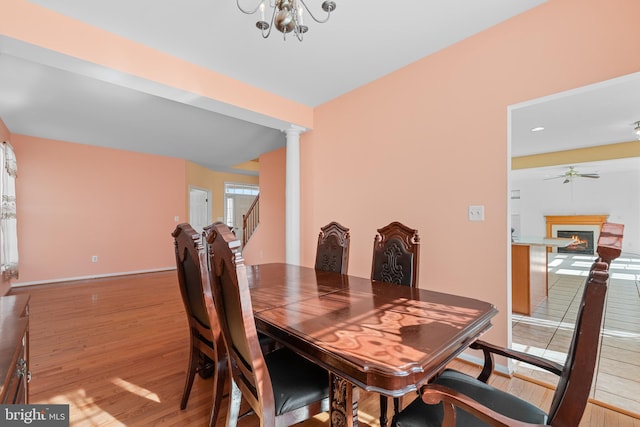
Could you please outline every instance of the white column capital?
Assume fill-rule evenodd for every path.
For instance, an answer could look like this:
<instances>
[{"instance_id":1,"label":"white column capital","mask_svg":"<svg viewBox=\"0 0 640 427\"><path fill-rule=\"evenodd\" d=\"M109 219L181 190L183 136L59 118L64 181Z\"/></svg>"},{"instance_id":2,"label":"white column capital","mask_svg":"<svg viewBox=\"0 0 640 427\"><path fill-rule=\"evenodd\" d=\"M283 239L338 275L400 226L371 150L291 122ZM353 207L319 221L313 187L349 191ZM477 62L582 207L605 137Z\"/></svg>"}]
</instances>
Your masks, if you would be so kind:
<instances>
[{"instance_id":1,"label":"white column capital","mask_svg":"<svg viewBox=\"0 0 640 427\"><path fill-rule=\"evenodd\" d=\"M307 129L303 127L296 125L291 124L290 127L286 128L287 129L282 129L282 132L286 134L287 138L287 143L289 137L293 137L298 136L307 131Z\"/></svg>"}]
</instances>

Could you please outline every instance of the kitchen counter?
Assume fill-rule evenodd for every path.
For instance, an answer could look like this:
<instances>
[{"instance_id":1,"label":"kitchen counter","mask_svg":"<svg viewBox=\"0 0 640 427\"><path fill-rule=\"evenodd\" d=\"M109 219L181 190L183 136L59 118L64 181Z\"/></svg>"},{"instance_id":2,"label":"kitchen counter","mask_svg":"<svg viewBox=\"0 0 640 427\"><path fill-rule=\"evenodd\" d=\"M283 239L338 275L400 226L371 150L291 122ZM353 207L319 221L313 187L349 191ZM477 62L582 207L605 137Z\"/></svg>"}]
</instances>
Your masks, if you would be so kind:
<instances>
[{"instance_id":1,"label":"kitchen counter","mask_svg":"<svg viewBox=\"0 0 640 427\"><path fill-rule=\"evenodd\" d=\"M572 243L574 239L564 238L532 237L517 237L512 240L512 312L530 316L537 306L548 297L548 274L547 247L565 247Z\"/></svg>"},{"instance_id":2,"label":"kitchen counter","mask_svg":"<svg viewBox=\"0 0 640 427\"><path fill-rule=\"evenodd\" d=\"M512 245L539 245L547 247L565 247L571 244L575 240L568 238L561 238L539 237L528 237L514 237L512 241Z\"/></svg>"}]
</instances>

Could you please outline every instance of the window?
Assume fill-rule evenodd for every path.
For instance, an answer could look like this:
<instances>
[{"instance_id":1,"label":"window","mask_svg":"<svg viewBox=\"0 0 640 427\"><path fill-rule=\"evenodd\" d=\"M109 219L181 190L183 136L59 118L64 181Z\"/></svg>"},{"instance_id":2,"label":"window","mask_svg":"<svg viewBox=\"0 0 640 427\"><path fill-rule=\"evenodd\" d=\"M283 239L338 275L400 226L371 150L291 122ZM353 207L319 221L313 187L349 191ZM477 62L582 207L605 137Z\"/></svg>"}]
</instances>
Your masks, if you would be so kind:
<instances>
[{"instance_id":1,"label":"window","mask_svg":"<svg viewBox=\"0 0 640 427\"><path fill-rule=\"evenodd\" d=\"M225 214L225 223L229 226L234 226L234 214L233 216L234 210L234 198L232 197L228 197L226 198L225 207L226 205Z\"/></svg>"},{"instance_id":2,"label":"window","mask_svg":"<svg viewBox=\"0 0 640 427\"><path fill-rule=\"evenodd\" d=\"M239 184L225 183L225 195L242 195L257 196L259 192L259 186L252 184Z\"/></svg>"},{"instance_id":3,"label":"window","mask_svg":"<svg viewBox=\"0 0 640 427\"><path fill-rule=\"evenodd\" d=\"M245 215L259 193L259 186L253 184L231 183L225 183L225 195L224 220L227 225L233 228L237 238L242 239L242 235L243 215Z\"/></svg>"}]
</instances>

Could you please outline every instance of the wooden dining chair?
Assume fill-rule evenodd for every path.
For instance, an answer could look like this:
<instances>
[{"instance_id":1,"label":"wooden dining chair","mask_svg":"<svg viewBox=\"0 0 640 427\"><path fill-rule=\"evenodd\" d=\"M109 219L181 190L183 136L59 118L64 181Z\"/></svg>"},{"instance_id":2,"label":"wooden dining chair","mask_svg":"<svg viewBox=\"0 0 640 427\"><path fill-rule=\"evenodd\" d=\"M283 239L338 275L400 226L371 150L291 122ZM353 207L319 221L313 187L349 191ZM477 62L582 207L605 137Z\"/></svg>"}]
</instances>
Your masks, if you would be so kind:
<instances>
[{"instance_id":1,"label":"wooden dining chair","mask_svg":"<svg viewBox=\"0 0 640 427\"><path fill-rule=\"evenodd\" d=\"M417 287L418 281L420 239L417 230L408 227L398 222L393 222L377 230L378 234L374 238L373 254L371 278L372 280Z\"/></svg>"},{"instance_id":2,"label":"wooden dining chair","mask_svg":"<svg viewBox=\"0 0 640 427\"><path fill-rule=\"evenodd\" d=\"M598 243L598 257L593 264L586 281L572 339L564 365L532 355L492 345L482 341L475 342L471 347L483 351L485 363L480 375L476 378L448 368L432 382L421 389L421 395L394 417L392 424L397 427L454 426L474 427L479 426L520 426L525 425L578 426L588 401L598 354L600 333L607 289L608 271L611 261L620 255L622 242L623 226L619 224L605 223L602 227ZM495 388L487 383L494 367L493 354L528 363L558 375L559 379L548 413L534 405L511 394Z\"/></svg>"},{"instance_id":3,"label":"wooden dining chair","mask_svg":"<svg viewBox=\"0 0 640 427\"><path fill-rule=\"evenodd\" d=\"M374 241L371 280L380 281L413 287L418 287L419 254L420 242L418 231L408 227L398 222L393 222L379 229ZM387 423L388 397L380 394L380 427L385 427ZM396 397L393 401L394 405L394 414L397 414L400 408L400 398Z\"/></svg>"},{"instance_id":4,"label":"wooden dining chair","mask_svg":"<svg viewBox=\"0 0 640 427\"><path fill-rule=\"evenodd\" d=\"M229 226L221 222L217 222L204 227L202 234L207 254L210 254L211 250L207 243L207 239L209 234L222 224L228 227L230 233L229 240L229 246L234 256L241 257L241 249L242 243L235 233L233 226ZM260 345L263 353L267 353L273 351L281 346L276 340L262 333L258 333Z\"/></svg>"},{"instance_id":5,"label":"wooden dining chair","mask_svg":"<svg viewBox=\"0 0 640 427\"><path fill-rule=\"evenodd\" d=\"M329 409L329 376L327 371L284 347L265 354L261 351L252 306L245 266L240 252L233 253L229 246L235 244L235 238L222 223L216 223L206 237L210 250L209 254L211 277L211 288L205 291L205 300L210 318L218 317L227 348L231 375L231 387L227 417L227 426L236 426L243 397L259 418L261 426L287 426L300 422Z\"/></svg>"},{"instance_id":6,"label":"wooden dining chair","mask_svg":"<svg viewBox=\"0 0 640 427\"><path fill-rule=\"evenodd\" d=\"M349 229L334 221L322 227L318 237L315 266L316 270L335 272L343 274L347 274L350 239Z\"/></svg>"},{"instance_id":7,"label":"wooden dining chair","mask_svg":"<svg viewBox=\"0 0 640 427\"><path fill-rule=\"evenodd\" d=\"M205 378L213 377L214 386L213 403L210 420L210 426L214 425L221 402L224 382L220 377L220 369L225 369L226 365L225 357L226 353L221 330L216 319L210 320L203 296L203 288L209 288L209 279L208 262L200 234L187 223L178 224L172 235L174 239L177 272L179 286L188 322L190 334L190 350L186 381L179 408L185 410L196 373Z\"/></svg>"}]
</instances>

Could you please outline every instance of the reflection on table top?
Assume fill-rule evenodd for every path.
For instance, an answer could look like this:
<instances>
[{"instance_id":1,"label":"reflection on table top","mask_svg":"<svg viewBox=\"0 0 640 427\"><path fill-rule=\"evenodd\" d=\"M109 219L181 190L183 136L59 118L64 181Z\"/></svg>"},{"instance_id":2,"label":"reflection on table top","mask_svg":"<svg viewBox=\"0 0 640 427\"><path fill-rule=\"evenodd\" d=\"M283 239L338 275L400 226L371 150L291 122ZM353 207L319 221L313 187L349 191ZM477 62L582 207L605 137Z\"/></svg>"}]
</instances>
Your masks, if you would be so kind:
<instances>
[{"instance_id":1,"label":"reflection on table top","mask_svg":"<svg viewBox=\"0 0 640 427\"><path fill-rule=\"evenodd\" d=\"M247 268L253 307L259 328L346 379L367 390L380 391L390 395L401 395L420 386L491 326L490 319L498 312L491 304L470 298L385 283L285 264L266 264Z\"/></svg>"}]
</instances>

